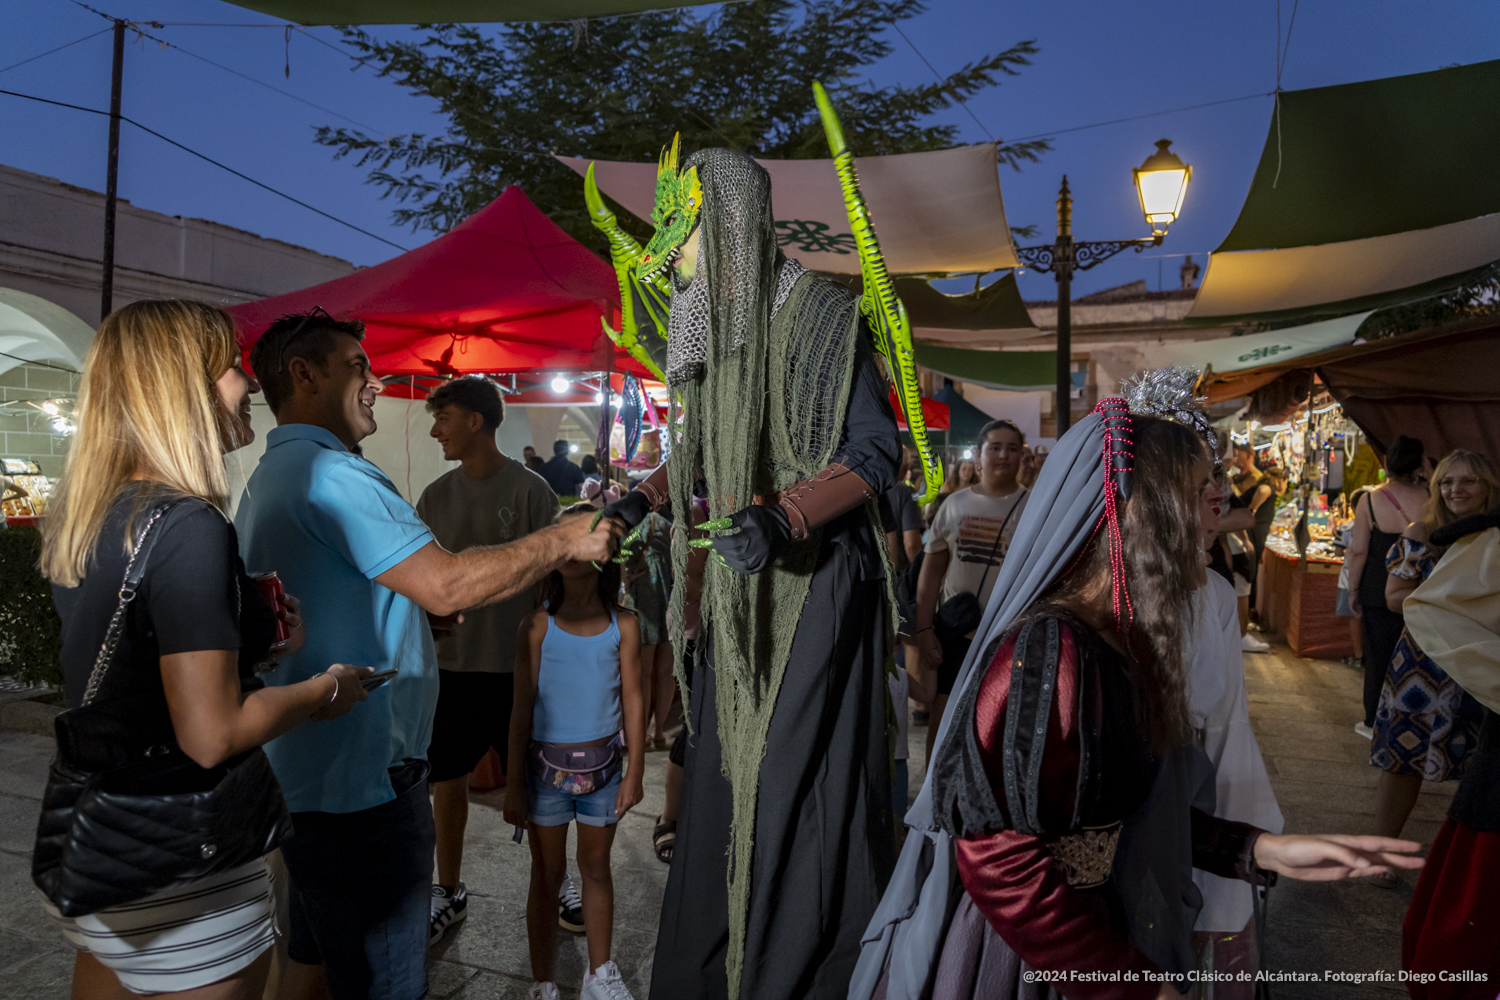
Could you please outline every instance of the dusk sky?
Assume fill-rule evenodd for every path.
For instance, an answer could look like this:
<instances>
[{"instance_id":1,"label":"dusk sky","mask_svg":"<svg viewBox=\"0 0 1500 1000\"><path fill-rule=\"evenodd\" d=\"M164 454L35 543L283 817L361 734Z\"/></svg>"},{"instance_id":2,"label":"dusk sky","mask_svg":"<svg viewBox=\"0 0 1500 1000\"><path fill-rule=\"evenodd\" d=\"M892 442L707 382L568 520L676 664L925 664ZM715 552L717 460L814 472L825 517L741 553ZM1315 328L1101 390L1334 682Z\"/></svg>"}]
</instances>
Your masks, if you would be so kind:
<instances>
[{"instance_id":1,"label":"dusk sky","mask_svg":"<svg viewBox=\"0 0 1500 1000\"><path fill-rule=\"evenodd\" d=\"M1022 4L983 0L935 0L928 11L902 26L923 55L942 73L1023 39L1036 39L1041 53L1023 74L971 103L970 110L993 136L1018 139L1136 115L1271 92L1276 85L1277 1L1075 0ZM392 225L391 209L358 168L310 141L317 124L349 124L330 110L381 133L432 132L444 127L431 102L411 95L296 31L290 40L290 78L285 76L287 43L282 29L170 26L152 33L328 110L319 110L149 40L127 45L123 112L158 131L343 219L409 248L433 237ZM1000 176L1007 212L1013 224L1035 224L1051 239L1057 183L1065 172L1074 193L1076 239L1117 239L1145 233L1129 174L1164 136L1195 170L1182 217L1161 249L1115 258L1075 280L1075 295L1138 279L1175 288L1182 253L1202 261L1232 227L1272 120L1270 95L1231 103L1060 134L1041 163ZM1297 6L1281 86L1298 90L1500 58L1500 5L1490 0L1310 0ZM134 204L160 212L213 220L369 265L399 252L253 186L126 125L122 133L120 193ZM0 88L101 109L109 107L109 22L71 0L0 0ZM107 119L0 94L0 162L100 191L104 186ZM216 0L98 0L92 5L113 16L169 22L275 23L262 15ZM932 73L901 37L892 34L893 54L870 74L877 84L931 81ZM941 116L959 125L962 142L986 141L985 132L960 108ZM1056 290L1050 276L1022 275L1026 298L1051 298ZM6 67L97 31L105 33L11 70ZM1286 35L1294 0L1281 0L1282 36ZM310 33L337 46L337 31L318 27ZM411 28L380 28L381 35L408 34Z\"/></svg>"}]
</instances>

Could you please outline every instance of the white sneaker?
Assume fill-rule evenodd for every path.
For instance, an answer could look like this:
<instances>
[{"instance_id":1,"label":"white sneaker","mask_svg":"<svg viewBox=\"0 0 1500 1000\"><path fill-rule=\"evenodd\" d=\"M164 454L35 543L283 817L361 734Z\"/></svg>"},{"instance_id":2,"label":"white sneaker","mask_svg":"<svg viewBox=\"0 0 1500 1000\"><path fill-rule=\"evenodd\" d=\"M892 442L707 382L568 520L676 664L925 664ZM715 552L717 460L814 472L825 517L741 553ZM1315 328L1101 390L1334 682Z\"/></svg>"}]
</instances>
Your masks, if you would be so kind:
<instances>
[{"instance_id":1,"label":"white sneaker","mask_svg":"<svg viewBox=\"0 0 1500 1000\"><path fill-rule=\"evenodd\" d=\"M566 872L559 891L559 926L573 933L581 933L585 931L581 895Z\"/></svg>"},{"instance_id":2,"label":"white sneaker","mask_svg":"<svg viewBox=\"0 0 1500 1000\"><path fill-rule=\"evenodd\" d=\"M1353 727L1356 734L1368 740L1373 739L1373 729L1362 722Z\"/></svg>"},{"instance_id":3,"label":"white sneaker","mask_svg":"<svg viewBox=\"0 0 1500 1000\"><path fill-rule=\"evenodd\" d=\"M450 891L439 885L433 884L431 893L429 945L436 944L448 930L466 918L467 896L465 885L461 880L455 890Z\"/></svg>"},{"instance_id":4,"label":"white sneaker","mask_svg":"<svg viewBox=\"0 0 1500 1000\"><path fill-rule=\"evenodd\" d=\"M527 995L527 1000L560 1000L560 993L558 988L553 982L546 982L538 983L534 982Z\"/></svg>"},{"instance_id":5,"label":"white sneaker","mask_svg":"<svg viewBox=\"0 0 1500 1000\"><path fill-rule=\"evenodd\" d=\"M617 967L611 960L599 966L593 973L586 975L579 1000L634 1000L624 983Z\"/></svg>"},{"instance_id":6,"label":"white sneaker","mask_svg":"<svg viewBox=\"0 0 1500 1000\"><path fill-rule=\"evenodd\" d=\"M1264 653L1269 651L1271 647L1267 642L1249 633L1242 635L1241 644L1242 652Z\"/></svg>"}]
</instances>

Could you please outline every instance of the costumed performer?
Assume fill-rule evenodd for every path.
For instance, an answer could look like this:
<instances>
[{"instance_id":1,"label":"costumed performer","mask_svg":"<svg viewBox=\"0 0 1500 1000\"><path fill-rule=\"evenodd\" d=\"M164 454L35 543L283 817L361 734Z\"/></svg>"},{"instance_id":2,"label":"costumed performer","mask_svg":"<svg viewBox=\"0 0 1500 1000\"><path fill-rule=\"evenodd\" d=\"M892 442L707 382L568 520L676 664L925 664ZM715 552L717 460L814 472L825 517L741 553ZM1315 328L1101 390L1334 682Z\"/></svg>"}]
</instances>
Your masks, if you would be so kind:
<instances>
[{"instance_id":1,"label":"costumed performer","mask_svg":"<svg viewBox=\"0 0 1500 1000\"><path fill-rule=\"evenodd\" d=\"M1432 532L1432 543L1450 546L1426 580L1404 602L1406 628L1424 653L1485 708L1477 746L1470 758L1412 898L1403 928L1402 967L1408 971L1444 978L1427 983L1407 982L1410 995L1418 1000L1492 1000L1500 986L1500 912L1495 905L1500 893L1500 507L1485 514L1462 519Z\"/></svg>"},{"instance_id":2,"label":"costumed performer","mask_svg":"<svg viewBox=\"0 0 1500 1000\"><path fill-rule=\"evenodd\" d=\"M742 151L705 148L678 164L676 142L660 163L652 240L635 254L637 287L664 270L671 280L663 374L673 399L671 457L638 488L604 512L635 526L653 509L687 510L700 475L713 519L700 527L713 532L701 599L702 638L691 678L684 678L691 728L676 839L653 964L653 998L842 998L867 924L894 863L885 680L887 574L875 498L893 485L901 453L898 432L857 298L840 284L807 270L777 249L768 172ZM689 542L680 532L673 538L673 574L685 579ZM673 645L682 647L683 587L672 594Z\"/></svg>"},{"instance_id":3,"label":"costumed performer","mask_svg":"<svg viewBox=\"0 0 1500 1000\"><path fill-rule=\"evenodd\" d=\"M1190 868L1248 880L1274 874L1324 881L1420 864L1415 843L1375 837L1281 836L1213 816L1213 774L1190 732L1183 655L1190 597L1207 571L1198 510L1218 499L1210 455L1195 433L1174 422L1129 414L1122 399L1106 400L1062 439L1042 470L949 711L926 786L908 817L914 828L867 938L850 996L1169 998L1186 991L1193 963L1190 932L1198 908Z\"/></svg>"},{"instance_id":4,"label":"costumed performer","mask_svg":"<svg viewBox=\"0 0 1500 1000\"><path fill-rule=\"evenodd\" d=\"M1192 592L1186 653L1189 725L1214 768L1215 817L1247 823L1272 833L1281 833L1285 826L1249 719L1235 586L1217 572L1207 572L1204 584ZM1202 896L1202 905L1192 930L1199 971L1214 974L1212 995L1218 1000L1250 1000L1256 990L1254 981L1217 978L1223 974L1255 973L1259 965L1254 888L1239 879L1230 879L1195 868L1191 876ZM1218 539L1227 501L1218 438L1194 391L1201 374L1195 369L1179 366L1153 371L1122 381L1122 391L1132 413L1155 415L1181 423L1198 433L1214 458L1213 472L1219 494L1206 493L1200 512L1204 546L1211 551ZM1208 995L1201 982L1194 993Z\"/></svg>"}]
</instances>

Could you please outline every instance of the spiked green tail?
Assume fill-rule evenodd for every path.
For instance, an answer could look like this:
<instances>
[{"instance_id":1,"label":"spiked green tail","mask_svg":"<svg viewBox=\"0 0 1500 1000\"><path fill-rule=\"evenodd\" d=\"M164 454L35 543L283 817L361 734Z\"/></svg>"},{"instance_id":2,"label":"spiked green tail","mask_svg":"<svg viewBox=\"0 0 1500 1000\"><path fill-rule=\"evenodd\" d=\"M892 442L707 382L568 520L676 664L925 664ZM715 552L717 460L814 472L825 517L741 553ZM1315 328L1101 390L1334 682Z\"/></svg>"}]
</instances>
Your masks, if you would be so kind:
<instances>
[{"instance_id":1,"label":"spiked green tail","mask_svg":"<svg viewBox=\"0 0 1500 1000\"><path fill-rule=\"evenodd\" d=\"M815 97L832 153L860 261L864 287L860 308L876 337L876 348L886 359L897 390L897 396L922 465L925 482L925 492L917 498L920 505L935 501L943 478L942 461L931 448L923 414L909 318L888 273L870 215L860 190L852 154L847 148L841 126L825 88L817 81L813 83Z\"/></svg>"}]
</instances>

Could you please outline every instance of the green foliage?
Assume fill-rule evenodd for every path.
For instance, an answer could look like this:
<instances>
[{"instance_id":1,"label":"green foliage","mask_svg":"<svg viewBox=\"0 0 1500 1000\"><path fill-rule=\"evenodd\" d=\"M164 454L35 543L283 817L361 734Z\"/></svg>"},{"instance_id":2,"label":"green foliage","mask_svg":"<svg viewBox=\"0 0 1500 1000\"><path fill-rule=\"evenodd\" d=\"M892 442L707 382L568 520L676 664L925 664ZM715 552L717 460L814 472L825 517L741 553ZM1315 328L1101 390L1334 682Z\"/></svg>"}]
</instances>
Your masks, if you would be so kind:
<instances>
[{"instance_id":1,"label":"green foliage","mask_svg":"<svg viewBox=\"0 0 1500 1000\"><path fill-rule=\"evenodd\" d=\"M438 100L448 125L442 133L380 137L345 128L319 128L316 141L370 169L370 181L405 205L394 212L397 223L443 232L493 200L512 182L578 241L607 252L585 209L581 178L553 158L552 154L652 163L677 130L682 133L684 154L710 145L731 146L768 158L816 158L829 156L810 84L819 79L833 96L850 148L859 156L948 148L957 142L957 126L927 124L931 114L1016 76L1039 49L1028 40L964 66L941 82L877 88L863 77L863 69L890 54L884 30L923 11L922 0L759 0L726 5L711 16L680 9L570 23L516 23L493 29L467 25L423 25L416 41L382 41L357 28L344 28L345 40L365 62L411 91ZM1045 140L1000 145L1000 160L1017 169L1051 147ZM650 228L621 211L620 225L644 240Z\"/></svg>"},{"instance_id":2,"label":"green foliage","mask_svg":"<svg viewBox=\"0 0 1500 1000\"><path fill-rule=\"evenodd\" d=\"M1373 340L1500 312L1500 264L1490 264L1453 290L1413 302L1378 311L1363 323L1358 334L1368 340Z\"/></svg>"},{"instance_id":3,"label":"green foliage","mask_svg":"<svg viewBox=\"0 0 1500 1000\"><path fill-rule=\"evenodd\" d=\"M23 682L61 685L63 680L59 662L61 643L61 624L53 602L50 585L37 568L41 547L41 533L32 527L14 527L0 530L0 670Z\"/></svg>"}]
</instances>

